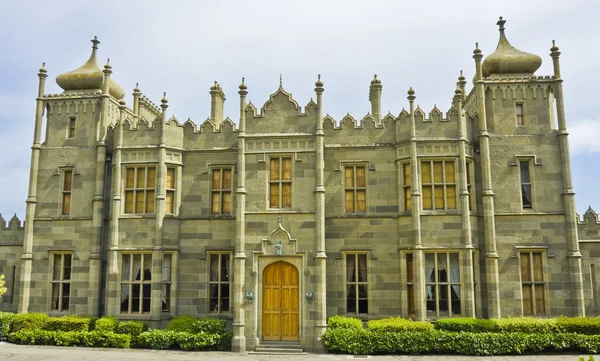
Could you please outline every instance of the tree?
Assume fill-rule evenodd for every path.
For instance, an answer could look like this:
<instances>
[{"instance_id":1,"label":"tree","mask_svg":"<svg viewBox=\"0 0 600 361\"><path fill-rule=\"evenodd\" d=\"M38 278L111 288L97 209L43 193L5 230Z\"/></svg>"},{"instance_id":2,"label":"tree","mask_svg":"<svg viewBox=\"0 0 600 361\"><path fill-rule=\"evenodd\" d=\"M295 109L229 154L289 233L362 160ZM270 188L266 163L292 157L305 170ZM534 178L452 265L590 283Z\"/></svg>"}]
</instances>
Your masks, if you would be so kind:
<instances>
[{"instance_id":1,"label":"tree","mask_svg":"<svg viewBox=\"0 0 600 361\"><path fill-rule=\"evenodd\" d=\"M8 288L4 287L5 282L4 280L5 276L2 274L0 274L0 296L2 296L5 292L6 294L7 289Z\"/></svg>"}]
</instances>

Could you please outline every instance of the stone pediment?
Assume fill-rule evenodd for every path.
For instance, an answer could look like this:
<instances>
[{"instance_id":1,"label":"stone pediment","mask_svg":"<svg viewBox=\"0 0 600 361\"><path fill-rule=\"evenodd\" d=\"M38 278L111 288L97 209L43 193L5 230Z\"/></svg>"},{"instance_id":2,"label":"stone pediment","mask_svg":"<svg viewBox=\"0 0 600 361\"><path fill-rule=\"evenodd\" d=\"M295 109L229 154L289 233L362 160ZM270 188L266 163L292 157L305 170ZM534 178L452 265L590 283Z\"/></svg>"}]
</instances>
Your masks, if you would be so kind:
<instances>
[{"instance_id":1,"label":"stone pediment","mask_svg":"<svg viewBox=\"0 0 600 361\"><path fill-rule=\"evenodd\" d=\"M269 100L266 101L262 108L261 112L266 111L273 109L282 110L291 110L300 111L300 107L298 103L292 98L292 94L287 92L283 88L281 83L277 91L269 96Z\"/></svg>"}]
</instances>

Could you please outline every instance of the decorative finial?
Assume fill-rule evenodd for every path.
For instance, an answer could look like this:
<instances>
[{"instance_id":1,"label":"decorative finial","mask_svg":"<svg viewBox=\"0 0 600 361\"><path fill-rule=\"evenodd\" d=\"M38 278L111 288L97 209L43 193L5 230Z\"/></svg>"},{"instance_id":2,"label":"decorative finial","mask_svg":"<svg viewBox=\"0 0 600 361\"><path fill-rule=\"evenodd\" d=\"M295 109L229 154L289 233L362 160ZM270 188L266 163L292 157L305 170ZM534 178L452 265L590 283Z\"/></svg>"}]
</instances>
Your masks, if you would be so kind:
<instances>
[{"instance_id":1,"label":"decorative finial","mask_svg":"<svg viewBox=\"0 0 600 361\"><path fill-rule=\"evenodd\" d=\"M556 40L552 40L552 46L550 50L552 51L550 52L557 52L559 49L558 45L557 47L555 41Z\"/></svg>"},{"instance_id":2,"label":"decorative finial","mask_svg":"<svg viewBox=\"0 0 600 361\"><path fill-rule=\"evenodd\" d=\"M45 73L48 71L45 68L45 61L44 63L43 61L42 66L39 70L40 73Z\"/></svg>"},{"instance_id":3,"label":"decorative finial","mask_svg":"<svg viewBox=\"0 0 600 361\"><path fill-rule=\"evenodd\" d=\"M415 92L412 87L410 87L407 93L408 93L408 95L407 99L412 102L416 97L414 96Z\"/></svg>"},{"instance_id":4,"label":"decorative finial","mask_svg":"<svg viewBox=\"0 0 600 361\"><path fill-rule=\"evenodd\" d=\"M166 97L166 92L163 92L163 98L161 99L161 103L162 105L166 105L168 102L167 98Z\"/></svg>"},{"instance_id":5,"label":"decorative finial","mask_svg":"<svg viewBox=\"0 0 600 361\"><path fill-rule=\"evenodd\" d=\"M481 50L479 48L478 42L476 42L476 47L473 52L473 54L477 55L481 54Z\"/></svg>"},{"instance_id":6,"label":"decorative finial","mask_svg":"<svg viewBox=\"0 0 600 361\"><path fill-rule=\"evenodd\" d=\"M316 83L315 84L316 87L321 88L323 87L323 82L321 80L321 74L318 74L318 79Z\"/></svg>"},{"instance_id":7,"label":"decorative finial","mask_svg":"<svg viewBox=\"0 0 600 361\"><path fill-rule=\"evenodd\" d=\"M371 85L377 85L381 84L381 81L377 78L377 74L374 74L374 77L372 81L371 80Z\"/></svg>"},{"instance_id":8,"label":"decorative finial","mask_svg":"<svg viewBox=\"0 0 600 361\"><path fill-rule=\"evenodd\" d=\"M239 87L240 91L244 91L248 88L247 87L245 84L245 79L246 78L242 77L242 82Z\"/></svg>"},{"instance_id":9,"label":"decorative finial","mask_svg":"<svg viewBox=\"0 0 600 361\"><path fill-rule=\"evenodd\" d=\"M100 42L97 38L97 36L94 36L94 40L93 38L91 41L93 44L92 48L95 50L96 49L98 49L98 44L100 44Z\"/></svg>"},{"instance_id":10,"label":"decorative finial","mask_svg":"<svg viewBox=\"0 0 600 361\"><path fill-rule=\"evenodd\" d=\"M497 25L499 25L499 31L501 31L501 32L505 30L504 23L505 25L506 21L502 19L504 18L501 16L500 15L499 20L498 19Z\"/></svg>"},{"instance_id":11,"label":"decorative finial","mask_svg":"<svg viewBox=\"0 0 600 361\"><path fill-rule=\"evenodd\" d=\"M105 65L104 64L104 69L107 70L111 70L112 68L112 66L110 64L110 58L107 58L107 61Z\"/></svg>"},{"instance_id":12,"label":"decorative finial","mask_svg":"<svg viewBox=\"0 0 600 361\"><path fill-rule=\"evenodd\" d=\"M280 72L280 87L282 87L282 75Z\"/></svg>"}]
</instances>

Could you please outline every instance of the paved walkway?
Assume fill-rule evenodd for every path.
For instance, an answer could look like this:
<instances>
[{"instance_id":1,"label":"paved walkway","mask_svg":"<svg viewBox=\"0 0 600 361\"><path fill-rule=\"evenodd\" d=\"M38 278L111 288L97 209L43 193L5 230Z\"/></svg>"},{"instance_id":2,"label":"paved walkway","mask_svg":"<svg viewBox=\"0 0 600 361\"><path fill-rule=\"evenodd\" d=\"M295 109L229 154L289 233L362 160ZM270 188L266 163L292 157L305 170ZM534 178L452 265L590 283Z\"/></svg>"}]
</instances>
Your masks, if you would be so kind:
<instances>
[{"instance_id":1,"label":"paved walkway","mask_svg":"<svg viewBox=\"0 0 600 361\"><path fill-rule=\"evenodd\" d=\"M276 361L284 359L288 361L313 361L348 360L395 361L472 361L490 358L494 360L541 361L577 361L579 356L574 354L568 355L508 356L483 357L469 356L364 356L317 354L284 356L278 355L259 355L240 353L163 351L132 349L115 349L37 346L16 345L0 342L0 361L92 361L99 360L122 361L135 361L139 360L150 361L166 360L189 361ZM581 355L587 361L587 355Z\"/></svg>"}]
</instances>

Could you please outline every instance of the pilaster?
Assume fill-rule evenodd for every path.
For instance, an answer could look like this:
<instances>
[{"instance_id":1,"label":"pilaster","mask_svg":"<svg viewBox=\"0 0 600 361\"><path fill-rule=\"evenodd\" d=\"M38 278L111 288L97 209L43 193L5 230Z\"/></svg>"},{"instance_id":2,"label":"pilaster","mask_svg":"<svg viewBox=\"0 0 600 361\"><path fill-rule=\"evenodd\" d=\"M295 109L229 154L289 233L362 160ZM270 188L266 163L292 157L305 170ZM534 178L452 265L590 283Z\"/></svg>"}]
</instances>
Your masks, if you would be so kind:
<instances>
[{"instance_id":1,"label":"pilaster","mask_svg":"<svg viewBox=\"0 0 600 361\"><path fill-rule=\"evenodd\" d=\"M242 82L239 87L240 103L240 117L238 137L237 178L236 201L235 199L236 212L236 229L235 252L233 258L234 277L233 311L234 315L233 328L232 351L237 352L246 352L244 296L246 258L245 249L245 198L246 194L245 183L245 136L246 122L245 115L247 87L244 83L244 78L242 78Z\"/></svg>"}]
</instances>

